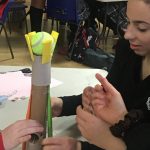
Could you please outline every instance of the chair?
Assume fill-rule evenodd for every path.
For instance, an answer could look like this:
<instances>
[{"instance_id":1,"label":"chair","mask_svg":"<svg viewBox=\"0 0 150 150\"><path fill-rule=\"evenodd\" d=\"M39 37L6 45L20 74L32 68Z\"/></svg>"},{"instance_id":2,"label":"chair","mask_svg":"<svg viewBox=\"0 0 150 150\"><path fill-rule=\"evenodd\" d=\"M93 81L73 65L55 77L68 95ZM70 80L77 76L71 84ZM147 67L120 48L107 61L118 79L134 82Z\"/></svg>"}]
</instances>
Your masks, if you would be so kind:
<instances>
[{"instance_id":1,"label":"chair","mask_svg":"<svg viewBox=\"0 0 150 150\"><path fill-rule=\"evenodd\" d=\"M47 17L51 19L52 19L52 23L54 19L57 20L70 23L75 24L77 25L77 29L73 42L70 52L68 55L69 59L71 59L73 52L75 41L77 37L80 26L83 21L89 17L89 15L83 8L81 12L81 8L83 5L84 4L82 0L52 0L48 0L46 5L47 7L46 9L47 13Z\"/></svg>"},{"instance_id":2,"label":"chair","mask_svg":"<svg viewBox=\"0 0 150 150\"><path fill-rule=\"evenodd\" d=\"M12 4L13 4L14 0L9 0L8 4L7 5L4 10L2 17L0 19L0 23L1 27L0 32L1 33L4 28L4 30L6 38L10 51L12 59L14 59L14 55L11 47L7 33L5 26L5 24L7 20L9 12L10 9Z\"/></svg>"},{"instance_id":3,"label":"chair","mask_svg":"<svg viewBox=\"0 0 150 150\"><path fill-rule=\"evenodd\" d=\"M23 21L25 21L26 31L26 33L28 33L28 29L26 15L27 15L26 12L26 8L27 8L29 7L22 2L13 2L12 6L11 4L10 13L11 11L13 16L14 15L16 14L17 16L18 11L23 11L23 17L22 17L20 21L19 19L19 24L20 22L19 26L21 27ZM11 27L10 29L10 34L11 32Z\"/></svg>"}]
</instances>

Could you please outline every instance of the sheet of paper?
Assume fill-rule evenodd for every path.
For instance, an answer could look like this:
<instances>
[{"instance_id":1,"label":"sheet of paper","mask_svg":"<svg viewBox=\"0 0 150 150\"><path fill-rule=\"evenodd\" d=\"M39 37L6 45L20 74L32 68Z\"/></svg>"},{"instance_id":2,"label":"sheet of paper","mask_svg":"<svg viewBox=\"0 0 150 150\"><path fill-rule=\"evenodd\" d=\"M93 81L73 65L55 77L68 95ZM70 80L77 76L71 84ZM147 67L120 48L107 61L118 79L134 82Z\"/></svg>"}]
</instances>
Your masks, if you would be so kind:
<instances>
[{"instance_id":1,"label":"sheet of paper","mask_svg":"<svg viewBox=\"0 0 150 150\"><path fill-rule=\"evenodd\" d=\"M51 78L51 81L50 88L56 87L62 84L63 84L63 82L55 79L53 78Z\"/></svg>"},{"instance_id":2,"label":"sheet of paper","mask_svg":"<svg viewBox=\"0 0 150 150\"><path fill-rule=\"evenodd\" d=\"M30 95L31 87L31 76L26 75L26 76L20 71L16 71L18 72L10 72L2 74L0 74L0 96L7 96L8 98L8 100L16 101L17 100L23 100L27 99ZM51 88L61 85L59 84L63 84L62 82L57 80L53 78L51 78L51 82L50 86Z\"/></svg>"}]
</instances>

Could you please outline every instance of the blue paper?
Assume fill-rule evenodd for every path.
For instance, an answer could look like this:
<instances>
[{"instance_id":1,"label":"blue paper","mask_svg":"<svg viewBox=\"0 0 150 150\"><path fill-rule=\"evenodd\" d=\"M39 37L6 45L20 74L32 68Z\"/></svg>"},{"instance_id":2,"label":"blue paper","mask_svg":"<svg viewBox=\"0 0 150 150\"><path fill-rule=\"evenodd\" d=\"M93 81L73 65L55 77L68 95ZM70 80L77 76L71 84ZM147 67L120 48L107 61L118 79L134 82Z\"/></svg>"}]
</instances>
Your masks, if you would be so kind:
<instances>
[{"instance_id":1,"label":"blue paper","mask_svg":"<svg viewBox=\"0 0 150 150\"><path fill-rule=\"evenodd\" d=\"M9 98L8 97L3 95L0 95L0 105L5 101Z\"/></svg>"}]
</instances>

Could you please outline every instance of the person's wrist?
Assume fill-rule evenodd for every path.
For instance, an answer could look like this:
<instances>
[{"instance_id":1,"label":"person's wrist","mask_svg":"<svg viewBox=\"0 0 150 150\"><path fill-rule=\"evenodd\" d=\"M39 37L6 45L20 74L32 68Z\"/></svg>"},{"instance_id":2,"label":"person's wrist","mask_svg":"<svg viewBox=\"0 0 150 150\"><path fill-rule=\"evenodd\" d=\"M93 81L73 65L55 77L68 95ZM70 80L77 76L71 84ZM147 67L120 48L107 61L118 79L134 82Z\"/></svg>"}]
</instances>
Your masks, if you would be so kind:
<instances>
[{"instance_id":1,"label":"person's wrist","mask_svg":"<svg viewBox=\"0 0 150 150\"><path fill-rule=\"evenodd\" d=\"M60 116L61 115L63 107L63 100L60 98L58 98L59 102L59 107L58 111L59 109L58 116Z\"/></svg>"},{"instance_id":2,"label":"person's wrist","mask_svg":"<svg viewBox=\"0 0 150 150\"><path fill-rule=\"evenodd\" d=\"M116 137L120 138L124 138L125 135L128 130L128 129L132 128L138 124L143 118L143 113L142 111L137 109L138 110L134 109L136 110L132 110L124 116L124 118L116 123L110 127L110 130L113 136L114 135Z\"/></svg>"},{"instance_id":3,"label":"person's wrist","mask_svg":"<svg viewBox=\"0 0 150 150\"><path fill-rule=\"evenodd\" d=\"M77 149L75 150L81 150L81 142L79 141L77 141Z\"/></svg>"},{"instance_id":4,"label":"person's wrist","mask_svg":"<svg viewBox=\"0 0 150 150\"><path fill-rule=\"evenodd\" d=\"M125 110L121 113L120 114L120 115L116 121L115 123L121 121L119 120L124 120L125 115L129 114L128 113L128 112L129 111Z\"/></svg>"},{"instance_id":5,"label":"person's wrist","mask_svg":"<svg viewBox=\"0 0 150 150\"><path fill-rule=\"evenodd\" d=\"M61 114L62 113L63 101L61 98L54 97L50 98L52 99L52 116L55 117L59 117Z\"/></svg>"},{"instance_id":6,"label":"person's wrist","mask_svg":"<svg viewBox=\"0 0 150 150\"><path fill-rule=\"evenodd\" d=\"M110 137L106 140L110 143L106 145L105 148L107 150L126 150L127 148L123 140L114 136L111 134L111 136L108 136Z\"/></svg>"}]
</instances>

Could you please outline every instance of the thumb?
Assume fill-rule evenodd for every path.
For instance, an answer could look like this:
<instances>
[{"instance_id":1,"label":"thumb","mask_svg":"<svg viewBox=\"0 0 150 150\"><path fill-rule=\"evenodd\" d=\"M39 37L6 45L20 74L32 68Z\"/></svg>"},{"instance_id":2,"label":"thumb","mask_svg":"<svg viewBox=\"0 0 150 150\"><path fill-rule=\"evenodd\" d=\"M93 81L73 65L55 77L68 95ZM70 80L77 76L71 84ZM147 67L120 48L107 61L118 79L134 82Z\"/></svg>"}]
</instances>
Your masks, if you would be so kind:
<instances>
[{"instance_id":1,"label":"thumb","mask_svg":"<svg viewBox=\"0 0 150 150\"><path fill-rule=\"evenodd\" d=\"M95 76L96 78L101 84L102 85L105 92L110 92L108 93L114 94L114 91L115 93L118 92L113 86L113 85L109 83L107 79L101 75L97 73Z\"/></svg>"}]
</instances>

